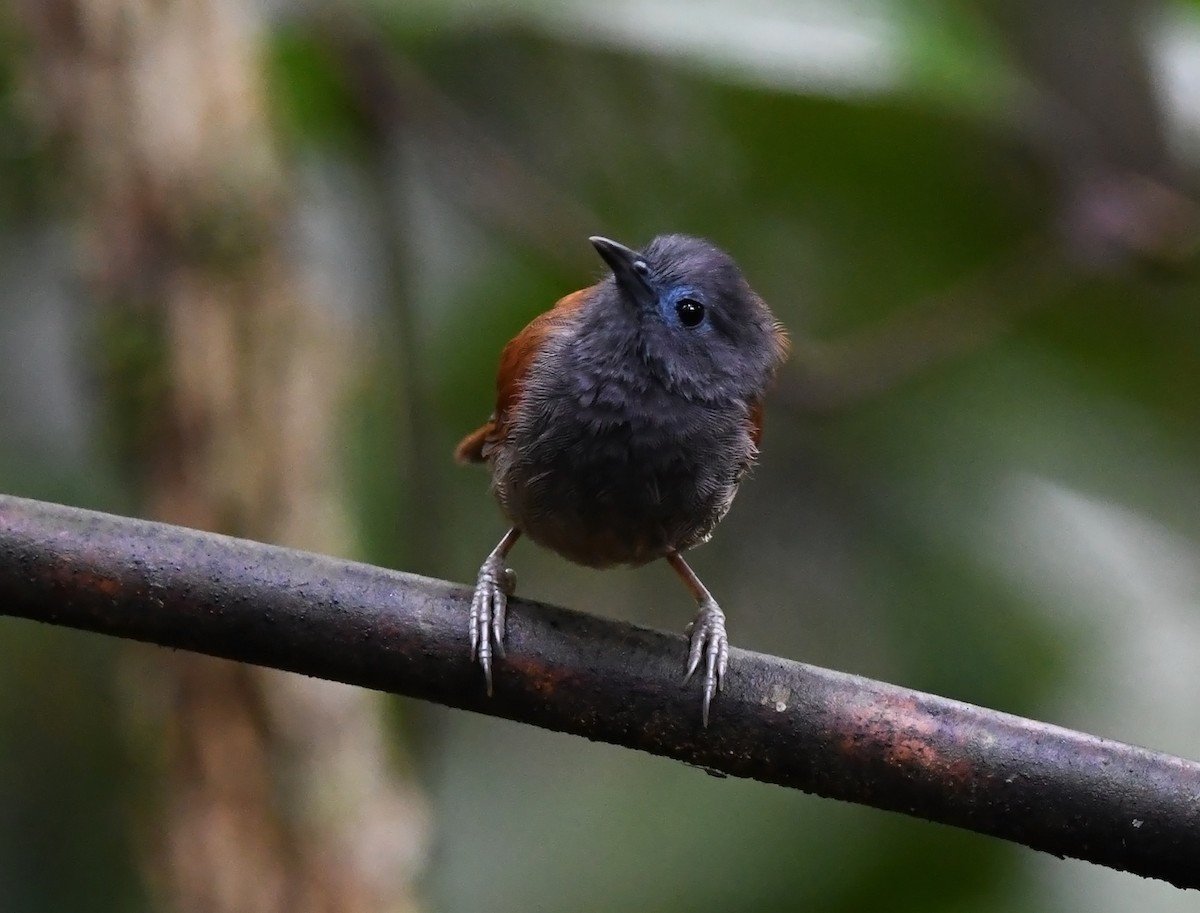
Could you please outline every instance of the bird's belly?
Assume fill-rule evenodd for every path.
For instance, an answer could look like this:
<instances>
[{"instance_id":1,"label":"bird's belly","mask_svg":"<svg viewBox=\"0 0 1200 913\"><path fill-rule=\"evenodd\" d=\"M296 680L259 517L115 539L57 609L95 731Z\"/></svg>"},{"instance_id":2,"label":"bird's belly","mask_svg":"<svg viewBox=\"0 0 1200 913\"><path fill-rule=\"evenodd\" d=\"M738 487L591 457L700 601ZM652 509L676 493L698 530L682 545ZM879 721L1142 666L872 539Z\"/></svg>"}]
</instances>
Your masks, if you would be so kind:
<instances>
[{"instance_id":1,"label":"bird's belly","mask_svg":"<svg viewBox=\"0 0 1200 913\"><path fill-rule=\"evenodd\" d=\"M558 421L553 434L528 438L519 446L505 447L494 464L495 491L508 517L533 540L584 566L603 567L620 564L639 565L704 542L731 505L742 470L750 458L753 445L734 434L708 434L680 439L673 428L671 438L622 425L598 435L594 427L571 428Z\"/></svg>"}]
</instances>

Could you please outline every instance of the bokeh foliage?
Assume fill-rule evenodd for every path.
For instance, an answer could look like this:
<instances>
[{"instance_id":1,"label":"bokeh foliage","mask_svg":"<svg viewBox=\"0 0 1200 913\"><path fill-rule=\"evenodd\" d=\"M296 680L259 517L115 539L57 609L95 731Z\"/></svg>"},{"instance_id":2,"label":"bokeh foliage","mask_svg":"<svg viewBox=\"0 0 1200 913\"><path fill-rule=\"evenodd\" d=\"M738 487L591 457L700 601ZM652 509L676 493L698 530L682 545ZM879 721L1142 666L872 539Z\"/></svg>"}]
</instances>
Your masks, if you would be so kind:
<instances>
[{"instance_id":1,"label":"bokeh foliage","mask_svg":"<svg viewBox=\"0 0 1200 913\"><path fill-rule=\"evenodd\" d=\"M1040 271L1020 265L1062 245L1063 175L1028 133L1020 93L1031 78L981 4L920 2L749 6L743 16L805 22L826 12L853 32L855 15L887 24L877 56L848 56L830 81L803 64L766 73L754 60L681 49L659 16L645 19L645 36L594 28L596 14L637 18L636 3L603 14L551 3L422 2L280 9L262 48L276 118L292 160L297 211L322 213L295 241L343 308L368 327L355 413L346 417L345 461L368 560L466 581L502 530L482 476L451 465L452 443L489 412L494 359L503 341L556 298L600 274L585 235L601 232L637 245L663 230L704 234L730 250L797 339L796 358L770 414L762 464L697 567L729 612L734 643L890 680L1184 754L1200 752L1200 734L1177 724L1197 687L1195 668L1127 662L1163 639L1200 649L1196 610L1200 428L1200 313L1193 264L1149 271L1140 255L1082 264L1062 255L1055 291L1035 307ZM436 805L438 845L428 876L430 908L449 910L962 910L1183 909L1179 895L1156 886L893 815L829 803L755 784L716 780L666 762L433 708L402 706L397 736L412 740ZM122 456L104 430L128 417L126 403L103 402L87 354L100 338L69 238L72 202L56 183L60 149L37 128L36 102L21 93L22 41L0 50L0 259L7 277L0 307L0 489L116 510L124 503ZM0 651L0 908L16 910L140 910L127 810L138 803L137 759L122 757L110 644L6 622ZM793 398L825 344L852 341L964 289L988 291L986 329L953 357L936 357L938 329L896 338L925 363L911 375L827 411ZM691 605L662 568L597 575L522 546L514 555L524 594L668 627L682 627ZM1188 30L1200 57L1195 3L1146 8ZM46 384L67 389L67 417L46 423ZM36 337L60 356L44 363L26 357ZM966 292L957 319L972 323ZM870 62L884 77L859 78Z\"/></svg>"}]
</instances>

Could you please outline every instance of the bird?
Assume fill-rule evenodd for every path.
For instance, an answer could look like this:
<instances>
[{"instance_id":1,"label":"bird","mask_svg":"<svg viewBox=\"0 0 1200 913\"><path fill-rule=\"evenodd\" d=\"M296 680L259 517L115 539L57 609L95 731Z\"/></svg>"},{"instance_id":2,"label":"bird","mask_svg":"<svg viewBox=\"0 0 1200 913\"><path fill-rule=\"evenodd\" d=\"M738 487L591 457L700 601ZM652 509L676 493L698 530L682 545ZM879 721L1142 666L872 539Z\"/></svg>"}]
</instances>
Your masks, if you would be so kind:
<instances>
[{"instance_id":1,"label":"bird","mask_svg":"<svg viewBox=\"0 0 1200 913\"><path fill-rule=\"evenodd\" d=\"M567 295L531 322L505 346L499 359L494 410L487 422L460 441L454 454L460 463L484 463L490 469L492 490L510 526L479 569L469 614L470 654L481 666L491 696L493 653L503 660L507 604L515 589L515 574L506 566L509 553L522 535L579 565L595 568L638 566L664 558L681 579L698 606L689 633L684 682L689 681L702 664L702 723L707 728L711 704L727 675L729 643L724 612L682 555L708 540L731 506L740 485L757 458L762 431L764 398L789 351L789 336L728 253L704 239L668 233L654 238L641 252L599 235L588 239L608 268L598 283Z\"/></svg>"}]
</instances>

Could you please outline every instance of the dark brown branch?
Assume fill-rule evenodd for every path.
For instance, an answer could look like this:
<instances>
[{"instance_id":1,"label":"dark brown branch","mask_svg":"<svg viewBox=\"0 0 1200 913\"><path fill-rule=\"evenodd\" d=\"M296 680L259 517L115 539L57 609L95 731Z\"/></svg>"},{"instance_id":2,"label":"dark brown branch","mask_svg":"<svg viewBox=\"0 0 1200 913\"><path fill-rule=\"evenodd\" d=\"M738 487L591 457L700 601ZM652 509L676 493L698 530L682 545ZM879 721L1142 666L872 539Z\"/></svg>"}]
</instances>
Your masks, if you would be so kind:
<instances>
[{"instance_id":1,"label":"dark brown branch","mask_svg":"<svg viewBox=\"0 0 1200 913\"><path fill-rule=\"evenodd\" d=\"M433 701L647 751L731 775L753 778L942 822L1192 888L1200 887L1200 764L903 688L767 656L734 649L727 688L717 700L709 729L701 728L697 689L680 683L683 637L516 599L509 614L508 658L499 665L494 698L485 697L481 673L469 659L465 625L469 590L446 582L180 528L0 496L0 612L265 665Z\"/></svg>"}]
</instances>

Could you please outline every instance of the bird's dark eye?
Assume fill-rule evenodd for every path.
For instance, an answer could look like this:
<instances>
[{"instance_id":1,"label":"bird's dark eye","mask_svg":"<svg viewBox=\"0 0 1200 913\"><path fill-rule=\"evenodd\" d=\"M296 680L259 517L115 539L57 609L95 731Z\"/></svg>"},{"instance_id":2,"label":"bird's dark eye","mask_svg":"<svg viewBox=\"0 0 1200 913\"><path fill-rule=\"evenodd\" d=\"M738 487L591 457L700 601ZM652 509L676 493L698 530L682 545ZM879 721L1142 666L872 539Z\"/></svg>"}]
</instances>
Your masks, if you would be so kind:
<instances>
[{"instance_id":1,"label":"bird's dark eye","mask_svg":"<svg viewBox=\"0 0 1200 913\"><path fill-rule=\"evenodd\" d=\"M675 305L677 315L681 323L688 328L693 328L697 326L703 321L705 313L704 306L692 298L682 298Z\"/></svg>"},{"instance_id":2,"label":"bird's dark eye","mask_svg":"<svg viewBox=\"0 0 1200 913\"><path fill-rule=\"evenodd\" d=\"M649 267L645 260L638 259L633 262L633 269L641 276L645 277L649 275Z\"/></svg>"}]
</instances>

